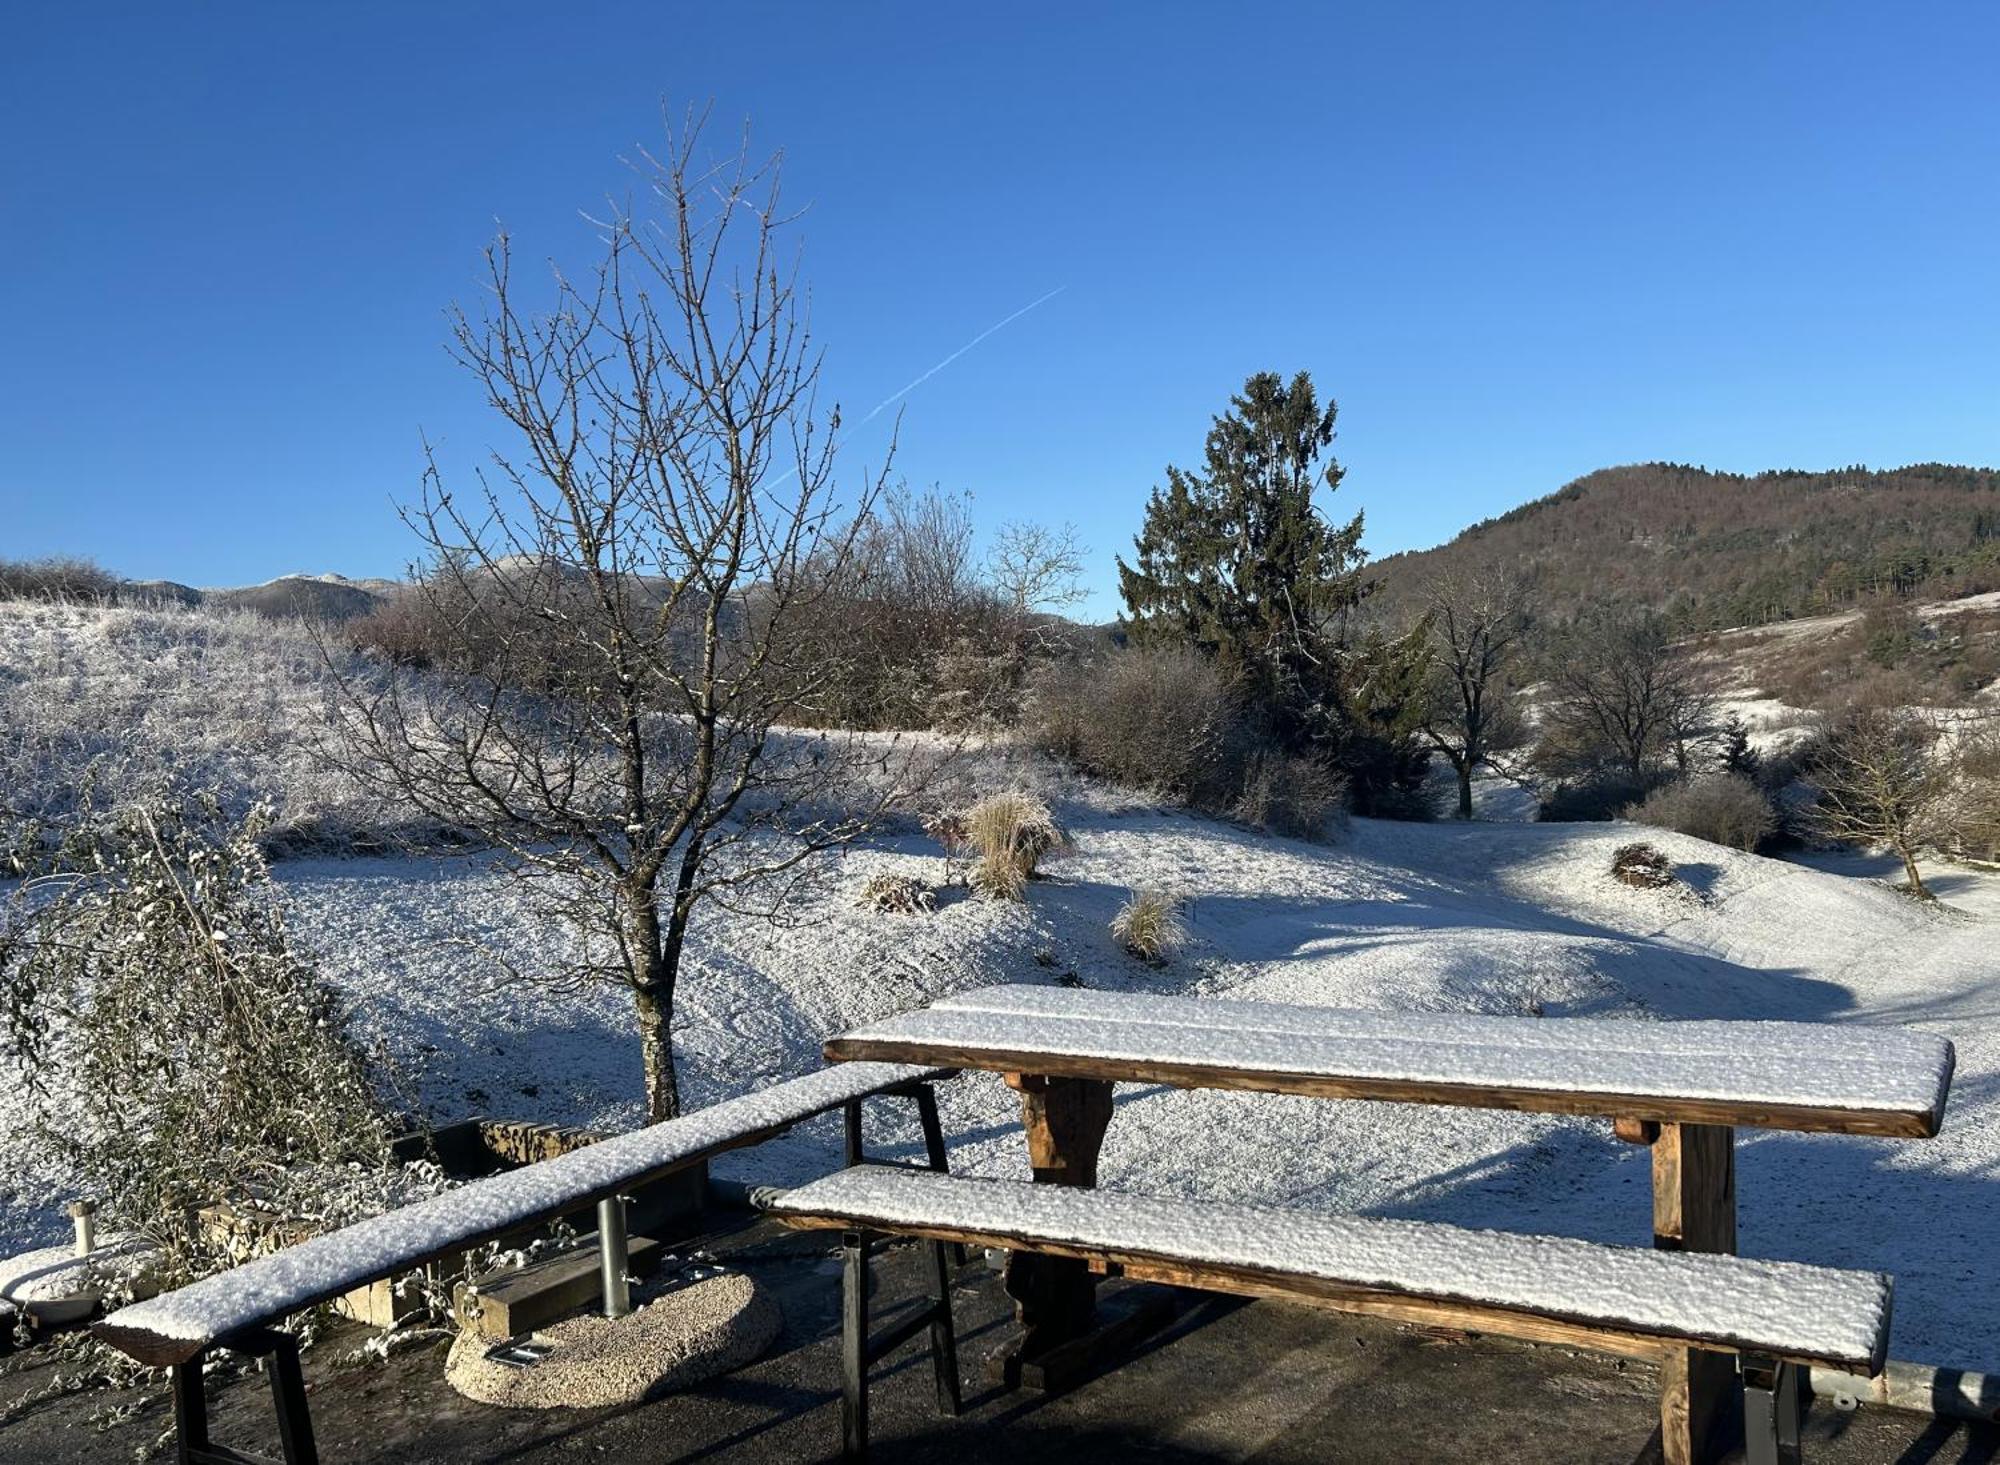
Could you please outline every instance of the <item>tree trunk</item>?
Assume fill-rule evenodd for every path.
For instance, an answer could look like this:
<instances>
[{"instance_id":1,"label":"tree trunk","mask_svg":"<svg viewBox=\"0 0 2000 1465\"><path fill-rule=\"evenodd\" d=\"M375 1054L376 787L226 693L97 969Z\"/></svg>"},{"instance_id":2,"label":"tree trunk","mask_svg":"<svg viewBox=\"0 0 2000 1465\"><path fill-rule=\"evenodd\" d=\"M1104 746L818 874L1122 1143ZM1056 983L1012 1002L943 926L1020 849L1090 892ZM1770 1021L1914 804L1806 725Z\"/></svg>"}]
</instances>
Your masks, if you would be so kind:
<instances>
[{"instance_id":1,"label":"tree trunk","mask_svg":"<svg viewBox=\"0 0 2000 1465\"><path fill-rule=\"evenodd\" d=\"M1896 847L1906 870L1907 887L1910 893L1919 900L1928 901L1934 898L1923 883L1912 850L1900 844Z\"/></svg>"},{"instance_id":2,"label":"tree trunk","mask_svg":"<svg viewBox=\"0 0 2000 1465\"><path fill-rule=\"evenodd\" d=\"M1457 768L1458 792L1458 819L1470 821L1473 817L1473 785L1471 765L1468 761L1463 763Z\"/></svg>"},{"instance_id":3,"label":"tree trunk","mask_svg":"<svg viewBox=\"0 0 2000 1465\"><path fill-rule=\"evenodd\" d=\"M654 986L635 989L634 996L641 1042L648 1124L678 1117L681 1111L671 1032L671 990Z\"/></svg>"}]
</instances>

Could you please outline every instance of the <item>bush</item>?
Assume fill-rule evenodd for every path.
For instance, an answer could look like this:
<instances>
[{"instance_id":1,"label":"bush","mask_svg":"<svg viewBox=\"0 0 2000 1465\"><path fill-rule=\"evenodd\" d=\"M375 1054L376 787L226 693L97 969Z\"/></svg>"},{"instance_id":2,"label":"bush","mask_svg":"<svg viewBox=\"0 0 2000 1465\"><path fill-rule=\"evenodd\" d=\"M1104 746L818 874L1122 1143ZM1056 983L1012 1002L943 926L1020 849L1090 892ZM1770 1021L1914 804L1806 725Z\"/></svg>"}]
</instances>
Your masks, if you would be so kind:
<instances>
[{"instance_id":1,"label":"bush","mask_svg":"<svg viewBox=\"0 0 2000 1465\"><path fill-rule=\"evenodd\" d=\"M445 642L441 635L437 609L418 591L406 589L392 594L374 609L347 622L344 630L357 649L380 656L399 665L424 668L433 664Z\"/></svg>"},{"instance_id":2,"label":"bush","mask_svg":"<svg viewBox=\"0 0 2000 1465\"><path fill-rule=\"evenodd\" d=\"M1212 663L1190 650L1174 648L1130 648L1057 665L1040 677L1031 700L1030 731L1036 745L1094 775L1122 785L1196 803L1224 804L1239 786L1241 766L1232 755L1243 740L1228 683Z\"/></svg>"},{"instance_id":3,"label":"bush","mask_svg":"<svg viewBox=\"0 0 2000 1465\"><path fill-rule=\"evenodd\" d=\"M38 1144L100 1204L104 1226L151 1242L162 1282L178 1283L242 1259L201 1224L196 1211L220 1201L252 1202L296 1231L335 1225L398 1202L386 1121L337 998L292 948L257 845L258 823L225 824L207 799L160 797L100 833L93 870L67 879L52 900L19 895L0 930L0 1032L25 1077L24 1098Z\"/></svg>"},{"instance_id":4,"label":"bush","mask_svg":"<svg viewBox=\"0 0 2000 1465\"><path fill-rule=\"evenodd\" d=\"M918 878L879 872L868 879L861 891L858 903L864 909L887 913L909 915L932 912L935 908L935 896L931 886Z\"/></svg>"},{"instance_id":5,"label":"bush","mask_svg":"<svg viewBox=\"0 0 2000 1465\"><path fill-rule=\"evenodd\" d=\"M1631 810L1628 816L1638 821L1752 853L1777 831L1778 821L1770 801L1754 782L1738 774L1722 773L1659 788Z\"/></svg>"},{"instance_id":6,"label":"bush","mask_svg":"<svg viewBox=\"0 0 2000 1465\"><path fill-rule=\"evenodd\" d=\"M1676 878L1672 861L1655 846L1641 841L1620 846L1614 853L1611 868L1612 875L1621 882L1637 888L1656 889L1671 885Z\"/></svg>"},{"instance_id":7,"label":"bush","mask_svg":"<svg viewBox=\"0 0 2000 1465\"><path fill-rule=\"evenodd\" d=\"M1345 779L1316 760L1269 751L1253 754L1247 762L1241 788L1230 811L1237 819L1277 834L1304 839L1325 838L1342 816L1346 791Z\"/></svg>"},{"instance_id":8,"label":"bush","mask_svg":"<svg viewBox=\"0 0 2000 1465\"><path fill-rule=\"evenodd\" d=\"M1175 900L1159 891L1143 890L1134 893L1118 911L1111 924L1111 932L1128 953L1151 964L1161 964L1185 943L1186 929Z\"/></svg>"},{"instance_id":9,"label":"bush","mask_svg":"<svg viewBox=\"0 0 2000 1465\"><path fill-rule=\"evenodd\" d=\"M989 898L1019 900L1038 871L1040 859L1063 845L1064 837L1045 804L1025 793L1012 792L994 795L973 806L964 816L966 839L978 857L970 880L975 891Z\"/></svg>"},{"instance_id":10,"label":"bush","mask_svg":"<svg viewBox=\"0 0 2000 1465\"><path fill-rule=\"evenodd\" d=\"M1613 819L1648 795L1653 785L1646 781L1634 779L1621 772L1604 771L1577 780L1557 783L1542 796L1537 817L1544 822L1599 822Z\"/></svg>"},{"instance_id":11,"label":"bush","mask_svg":"<svg viewBox=\"0 0 2000 1465\"><path fill-rule=\"evenodd\" d=\"M0 560L0 600L15 599L66 600L92 603L109 603L117 598L120 579L86 559L71 557L51 557L33 561Z\"/></svg>"}]
</instances>

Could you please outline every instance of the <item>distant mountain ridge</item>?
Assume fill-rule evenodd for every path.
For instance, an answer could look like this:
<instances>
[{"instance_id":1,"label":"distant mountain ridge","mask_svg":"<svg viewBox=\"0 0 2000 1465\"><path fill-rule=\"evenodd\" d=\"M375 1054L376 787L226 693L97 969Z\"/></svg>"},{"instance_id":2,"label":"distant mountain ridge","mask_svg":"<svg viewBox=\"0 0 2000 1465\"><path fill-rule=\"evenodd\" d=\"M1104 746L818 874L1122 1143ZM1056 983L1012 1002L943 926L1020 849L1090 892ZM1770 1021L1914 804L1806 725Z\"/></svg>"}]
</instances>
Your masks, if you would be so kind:
<instances>
[{"instance_id":1,"label":"distant mountain ridge","mask_svg":"<svg viewBox=\"0 0 2000 1465\"><path fill-rule=\"evenodd\" d=\"M1668 462L1598 469L1547 495L1470 527L1443 546L1386 557L1375 564L1379 604L1392 615L1413 609L1424 585L1440 574L1469 574L1506 566L1528 578L1539 614L1560 618L1595 600L1613 599L1655 605L1692 631L1758 624L1839 610L1878 596L1938 599L2000 588L2000 470L1929 463L1884 470L1853 467L1820 472L1777 470L1747 476Z\"/></svg>"},{"instance_id":2,"label":"distant mountain ridge","mask_svg":"<svg viewBox=\"0 0 2000 1465\"><path fill-rule=\"evenodd\" d=\"M386 579L353 580L337 574L286 575L256 586L197 588L169 580L123 581L117 590L122 599L163 601L184 605L246 610L278 618L302 617L317 620L347 620L372 612L397 590L399 582Z\"/></svg>"}]
</instances>

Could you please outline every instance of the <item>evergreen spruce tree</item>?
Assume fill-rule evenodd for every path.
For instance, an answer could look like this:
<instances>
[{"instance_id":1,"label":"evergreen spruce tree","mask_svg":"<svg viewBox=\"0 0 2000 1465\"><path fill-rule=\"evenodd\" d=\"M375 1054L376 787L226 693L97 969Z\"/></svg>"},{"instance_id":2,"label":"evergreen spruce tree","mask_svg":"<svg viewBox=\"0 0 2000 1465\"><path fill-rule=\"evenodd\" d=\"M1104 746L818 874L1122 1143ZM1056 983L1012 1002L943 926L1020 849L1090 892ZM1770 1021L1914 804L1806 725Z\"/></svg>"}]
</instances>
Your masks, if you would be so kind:
<instances>
[{"instance_id":1,"label":"evergreen spruce tree","mask_svg":"<svg viewBox=\"0 0 2000 1465\"><path fill-rule=\"evenodd\" d=\"M1314 710L1337 701L1339 648L1345 616L1364 595L1361 514L1339 527L1326 521L1313 500L1317 490L1335 491L1344 471L1330 455L1337 407L1330 401L1321 409L1308 373L1300 372L1288 384L1276 373L1254 374L1208 433L1202 472L1168 467L1166 487L1153 489L1132 564L1118 560L1124 629L1137 644L1189 644L1216 660L1250 706L1269 710L1278 736L1295 744L1313 739Z\"/></svg>"}]
</instances>

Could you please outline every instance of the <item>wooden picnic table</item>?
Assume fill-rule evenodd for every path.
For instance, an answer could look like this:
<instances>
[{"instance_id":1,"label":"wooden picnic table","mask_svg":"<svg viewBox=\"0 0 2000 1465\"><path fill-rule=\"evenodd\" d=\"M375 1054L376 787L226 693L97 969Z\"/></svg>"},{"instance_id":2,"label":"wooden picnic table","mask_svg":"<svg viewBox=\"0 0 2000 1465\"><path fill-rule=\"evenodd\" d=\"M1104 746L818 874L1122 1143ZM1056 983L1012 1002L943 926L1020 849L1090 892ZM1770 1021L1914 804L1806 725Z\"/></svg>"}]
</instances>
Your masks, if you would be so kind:
<instances>
[{"instance_id":1,"label":"wooden picnic table","mask_svg":"<svg viewBox=\"0 0 2000 1465\"><path fill-rule=\"evenodd\" d=\"M1770 1022L1560 1019L1323 1008L1005 984L973 991L842 1034L824 1044L827 1059L884 1061L999 1072L1019 1094L1030 1161L1036 1181L1092 1187L1117 1081L1608 1118L1620 1138L1652 1149L1654 1245L1663 1249L1735 1253L1737 1242L1733 1136L1736 1126L1907 1138L1933 1137L1941 1124L1955 1058L1945 1038L1896 1027ZM1080 1262L1015 1253L1006 1284L1016 1302L1021 1332L1009 1345L1013 1364L1087 1346L1094 1323L1094 1280ZM1671 1349L1662 1358L1662 1438L1668 1465L1694 1461L1737 1391L1733 1360L1726 1355Z\"/></svg>"}]
</instances>

